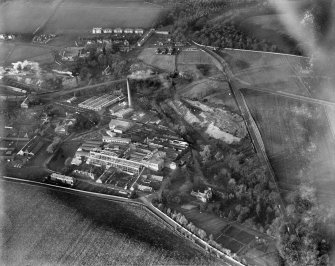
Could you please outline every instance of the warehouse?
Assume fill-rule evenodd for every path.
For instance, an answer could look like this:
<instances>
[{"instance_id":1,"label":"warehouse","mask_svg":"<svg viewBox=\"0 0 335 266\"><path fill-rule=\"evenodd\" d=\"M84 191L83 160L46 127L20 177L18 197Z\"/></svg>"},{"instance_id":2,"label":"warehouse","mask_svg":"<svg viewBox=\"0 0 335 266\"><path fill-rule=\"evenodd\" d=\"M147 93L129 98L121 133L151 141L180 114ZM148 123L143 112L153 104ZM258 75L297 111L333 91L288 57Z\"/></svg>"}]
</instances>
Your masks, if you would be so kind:
<instances>
[{"instance_id":1,"label":"warehouse","mask_svg":"<svg viewBox=\"0 0 335 266\"><path fill-rule=\"evenodd\" d=\"M79 104L78 107L87 109L95 111L101 111L102 109L112 105L122 100L125 97L120 96L116 96L109 94L105 94L103 95L98 97L96 96L90 98Z\"/></svg>"},{"instance_id":2,"label":"warehouse","mask_svg":"<svg viewBox=\"0 0 335 266\"><path fill-rule=\"evenodd\" d=\"M99 166L114 167L122 171L132 175L135 174L139 174L142 168L143 168L142 164L122 158L115 157L115 153L108 151L90 151L90 154L88 158L87 163Z\"/></svg>"}]
</instances>

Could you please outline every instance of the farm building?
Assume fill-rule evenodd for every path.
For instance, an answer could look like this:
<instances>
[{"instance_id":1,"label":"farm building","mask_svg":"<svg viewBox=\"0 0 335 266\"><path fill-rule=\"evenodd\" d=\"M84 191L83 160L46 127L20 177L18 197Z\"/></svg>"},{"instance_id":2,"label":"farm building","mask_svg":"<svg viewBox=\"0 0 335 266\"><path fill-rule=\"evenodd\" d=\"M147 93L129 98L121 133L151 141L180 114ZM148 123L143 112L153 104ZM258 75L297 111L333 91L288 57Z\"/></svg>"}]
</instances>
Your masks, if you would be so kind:
<instances>
[{"instance_id":1,"label":"farm building","mask_svg":"<svg viewBox=\"0 0 335 266\"><path fill-rule=\"evenodd\" d=\"M95 34L101 34L102 32L102 28L100 27L96 27L92 29L92 33Z\"/></svg>"},{"instance_id":2,"label":"farm building","mask_svg":"<svg viewBox=\"0 0 335 266\"><path fill-rule=\"evenodd\" d=\"M119 34L120 34L124 31L120 28L115 28L114 31L114 33Z\"/></svg>"},{"instance_id":3,"label":"farm building","mask_svg":"<svg viewBox=\"0 0 335 266\"><path fill-rule=\"evenodd\" d=\"M135 35L136 34L142 35L144 32L144 30L139 28L137 29L135 29L134 33L135 31Z\"/></svg>"}]
</instances>

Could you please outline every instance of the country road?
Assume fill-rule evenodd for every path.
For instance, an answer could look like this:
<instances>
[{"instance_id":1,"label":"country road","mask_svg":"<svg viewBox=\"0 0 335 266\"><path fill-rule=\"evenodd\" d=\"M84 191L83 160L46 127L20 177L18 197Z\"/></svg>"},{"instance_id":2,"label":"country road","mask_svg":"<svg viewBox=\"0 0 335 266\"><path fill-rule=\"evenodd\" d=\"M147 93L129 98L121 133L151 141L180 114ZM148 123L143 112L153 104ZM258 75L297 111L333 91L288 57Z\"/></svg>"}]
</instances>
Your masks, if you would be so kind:
<instances>
[{"instance_id":1,"label":"country road","mask_svg":"<svg viewBox=\"0 0 335 266\"><path fill-rule=\"evenodd\" d=\"M217 61L222 65L223 73L225 77L228 82L237 104L244 119L248 131L255 149L261 160L266 165L270 175L271 180L275 186L278 193L280 193L279 187L272 167L270 163L267 155L265 150L265 146L258 128L250 112L243 95L240 90L241 86L240 87L241 82L240 79L236 79L234 75L229 66L222 57L213 51L207 48L201 47L201 49L209 54L213 59ZM277 200L277 205L284 218L285 216L286 218L285 205L281 197Z\"/></svg>"},{"instance_id":2,"label":"country road","mask_svg":"<svg viewBox=\"0 0 335 266\"><path fill-rule=\"evenodd\" d=\"M42 93L36 94L37 96L49 99L50 98L52 98L68 94L83 90L91 89L100 87L101 86L109 85L126 81L125 77L124 79L122 79L114 80L96 84L84 86L82 87L65 90L60 90Z\"/></svg>"},{"instance_id":3,"label":"country road","mask_svg":"<svg viewBox=\"0 0 335 266\"><path fill-rule=\"evenodd\" d=\"M166 215L153 206L151 202L145 197L141 197L139 200L135 200L127 198L117 196L98 193L74 189L73 188L63 187L51 184L46 183L42 183L34 181L15 178L4 176L0 176L0 182L14 182L25 185L30 186L37 186L46 189L51 190L58 191L75 195L89 197L94 197L109 201L125 203L128 204L132 204L144 207L145 209L164 222L181 237L188 239L184 233L191 234L191 233ZM223 260L221 265L226 266L244 266L243 264L228 256L224 254ZM193 235L194 243L199 247L203 248L203 246L208 244L197 236ZM175 230L178 228L180 230Z\"/></svg>"}]
</instances>

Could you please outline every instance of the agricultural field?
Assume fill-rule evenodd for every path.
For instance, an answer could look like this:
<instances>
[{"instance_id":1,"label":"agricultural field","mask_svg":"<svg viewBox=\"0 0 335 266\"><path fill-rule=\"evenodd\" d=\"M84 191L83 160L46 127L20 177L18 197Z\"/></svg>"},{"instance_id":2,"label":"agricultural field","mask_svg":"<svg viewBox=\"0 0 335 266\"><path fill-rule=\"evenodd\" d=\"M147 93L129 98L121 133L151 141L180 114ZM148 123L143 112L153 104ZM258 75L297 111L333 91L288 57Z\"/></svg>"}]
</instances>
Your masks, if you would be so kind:
<instances>
[{"instance_id":1,"label":"agricultural field","mask_svg":"<svg viewBox=\"0 0 335 266\"><path fill-rule=\"evenodd\" d=\"M37 47L26 45L16 45L14 49L12 50L10 55L7 60L7 62L14 62L27 60L42 63L50 63L54 61L54 58L49 48Z\"/></svg>"},{"instance_id":2,"label":"agricultural field","mask_svg":"<svg viewBox=\"0 0 335 266\"><path fill-rule=\"evenodd\" d=\"M205 78L206 79L202 79L195 81L180 88L177 92L181 95L188 98L192 99L196 98L201 99L214 93L216 93L226 89L228 87L225 83L224 85L220 80L217 80Z\"/></svg>"},{"instance_id":3,"label":"agricultural field","mask_svg":"<svg viewBox=\"0 0 335 266\"><path fill-rule=\"evenodd\" d=\"M155 53L156 49L154 48L146 48L139 54L138 58L144 62L145 63L156 68L158 68L165 71L172 72L175 70L175 64L176 66L175 59L176 57L173 55L165 55L157 54Z\"/></svg>"},{"instance_id":4,"label":"agricultural field","mask_svg":"<svg viewBox=\"0 0 335 266\"><path fill-rule=\"evenodd\" d=\"M15 47L15 45L11 43L0 42L0 64L3 65L6 61L9 56Z\"/></svg>"},{"instance_id":5,"label":"agricultural field","mask_svg":"<svg viewBox=\"0 0 335 266\"><path fill-rule=\"evenodd\" d=\"M158 220L145 211L134 206L119 204L104 200L68 194L60 191L54 191L20 184L1 182L0 192L3 197L2 201L1 216L2 242L1 240L2 262L6 265L132 265L222 265L222 262L207 256L189 242L175 235Z\"/></svg>"},{"instance_id":6,"label":"agricultural field","mask_svg":"<svg viewBox=\"0 0 335 266\"><path fill-rule=\"evenodd\" d=\"M206 53L200 50L196 50L192 51L182 50L178 55L178 64L213 64L213 59Z\"/></svg>"},{"instance_id":7,"label":"agricultural field","mask_svg":"<svg viewBox=\"0 0 335 266\"><path fill-rule=\"evenodd\" d=\"M236 79L243 85L240 86L248 87L252 86L266 90L273 91L281 91L304 96L310 96L311 92L308 86L303 82L302 77L306 76L306 72L309 64L309 59L304 57L300 57L288 55L276 54L238 50L223 49L220 54L228 64Z\"/></svg>"},{"instance_id":8,"label":"agricultural field","mask_svg":"<svg viewBox=\"0 0 335 266\"><path fill-rule=\"evenodd\" d=\"M51 33L62 34L66 34L70 33L81 34L89 32L93 26L112 27L142 27L146 28L151 27L164 9L157 5L153 5L142 0L124 1L117 0L105 1L69 0L71 1L56 0L40 1L15 0L9 1L0 5L0 12L2 15L0 22L0 32L32 33L38 29Z\"/></svg>"},{"instance_id":9,"label":"agricultural field","mask_svg":"<svg viewBox=\"0 0 335 266\"><path fill-rule=\"evenodd\" d=\"M303 102L283 97L247 90L242 90L244 96L251 113L259 129L271 164L273 168L280 186L285 189L294 187L305 180L300 178L300 170L305 169L308 164L309 168L309 174L314 182L318 193L333 193L335 187L335 183L333 177L335 161L335 146L333 133L330 127L325 110L322 106Z\"/></svg>"}]
</instances>

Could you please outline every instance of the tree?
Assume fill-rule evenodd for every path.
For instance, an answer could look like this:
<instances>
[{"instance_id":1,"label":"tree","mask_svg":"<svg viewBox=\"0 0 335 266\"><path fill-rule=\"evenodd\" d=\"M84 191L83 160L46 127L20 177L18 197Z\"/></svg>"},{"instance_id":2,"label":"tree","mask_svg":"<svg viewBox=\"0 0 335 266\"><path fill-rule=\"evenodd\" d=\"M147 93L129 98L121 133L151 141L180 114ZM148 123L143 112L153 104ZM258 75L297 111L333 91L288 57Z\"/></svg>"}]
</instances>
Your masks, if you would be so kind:
<instances>
[{"instance_id":1,"label":"tree","mask_svg":"<svg viewBox=\"0 0 335 266\"><path fill-rule=\"evenodd\" d=\"M204 240L205 239L207 235L205 231L201 229L198 229L197 231L197 235L202 239Z\"/></svg>"},{"instance_id":2,"label":"tree","mask_svg":"<svg viewBox=\"0 0 335 266\"><path fill-rule=\"evenodd\" d=\"M210 145L204 145L202 151L199 152L200 156L201 154L202 162L204 163L208 163L210 161L211 157L211 152Z\"/></svg>"}]
</instances>

